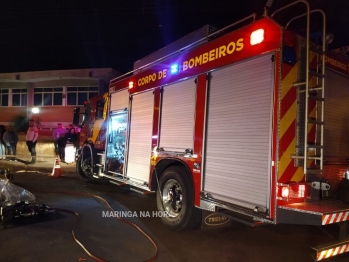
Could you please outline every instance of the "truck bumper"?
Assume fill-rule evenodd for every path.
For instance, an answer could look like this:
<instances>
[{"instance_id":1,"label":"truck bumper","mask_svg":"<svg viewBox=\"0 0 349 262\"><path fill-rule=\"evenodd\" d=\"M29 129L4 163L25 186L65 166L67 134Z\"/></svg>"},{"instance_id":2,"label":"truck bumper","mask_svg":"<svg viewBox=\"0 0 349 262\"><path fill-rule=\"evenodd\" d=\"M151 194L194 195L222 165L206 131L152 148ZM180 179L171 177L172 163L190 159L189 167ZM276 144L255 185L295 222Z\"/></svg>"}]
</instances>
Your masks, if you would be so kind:
<instances>
[{"instance_id":1,"label":"truck bumper","mask_svg":"<svg viewBox=\"0 0 349 262\"><path fill-rule=\"evenodd\" d=\"M323 226L333 224L337 224L339 227L339 231L338 240L321 246L313 247L316 253L313 260L318 261L348 252L349 252L349 239L347 235L347 227L349 219L349 205L332 200L320 200L316 201L297 203L291 203L277 207L277 223L308 225Z\"/></svg>"},{"instance_id":2,"label":"truck bumper","mask_svg":"<svg viewBox=\"0 0 349 262\"><path fill-rule=\"evenodd\" d=\"M338 255L348 252L349 252L349 239L346 240L333 242L332 243L320 246L314 247L313 248L315 251L316 252L314 258L315 261L319 261Z\"/></svg>"}]
</instances>

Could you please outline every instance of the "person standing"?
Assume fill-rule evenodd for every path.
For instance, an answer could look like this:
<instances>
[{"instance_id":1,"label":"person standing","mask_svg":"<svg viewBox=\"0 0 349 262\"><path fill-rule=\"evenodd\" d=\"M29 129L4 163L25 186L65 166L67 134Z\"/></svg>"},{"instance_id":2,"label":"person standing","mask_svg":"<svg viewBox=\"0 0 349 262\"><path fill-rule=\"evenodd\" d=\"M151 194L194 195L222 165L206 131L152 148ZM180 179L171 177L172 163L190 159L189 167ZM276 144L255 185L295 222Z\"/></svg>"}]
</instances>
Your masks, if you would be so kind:
<instances>
[{"instance_id":1,"label":"person standing","mask_svg":"<svg viewBox=\"0 0 349 262\"><path fill-rule=\"evenodd\" d=\"M31 162L27 163L30 164L35 164L36 160L36 145L38 137L38 129L35 124L34 120L30 119L29 122L29 127L26 136L26 142L28 149L31 154Z\"/></svg>"},{"instance_id":2,"label":"person standing","mask_svg":"<svg viewBox=\"0 0 349 262\"><path fill-rule=\"evenodd\" d=\"M66 130L64 129L63 128L61 123L58 123L56 128L53 133L54 143L55 147L56 155L60 157L61 160L64 160L65 156L65 136Z\"/></svg>"},{"instance_id":3,"label":"person standing","mask_svg":"<svg viewBox=\"0 0 349 262\"><path fill-rule=\"evenodd\" d=\"M3 140L7 148L8 154L8 160L12 161L16 161L16 148L18 141L18 136L16 132L14 131L12 126L9 126L6 132L4 133ZM12 158L11 155L11 154L13 154Z\"/></svg>"},{"instance_id":4,"label":"person standing","mask_svg":"<svg viewBox=\"0 0 349 262\"><path fill-rule=\"evenodd\" d=\"M5 144L3 140L3 137L6 130L4 125L0 125L0 160L4 160L6 159L6 155Z\"/></svg>"},{"instance_id":5,"label":"person standing","mask_svg":"<svg viewBox=\"0 0 349 262\"><path fill-rule=\"evenodd\" d=\"M72 163L73 163L75 159L76 145L76 141L77 137L75 132L75 128L73 127L71 127L68 132L68 133L65 134L65 161L67 164Z\"/></svg>"}]
</instances>

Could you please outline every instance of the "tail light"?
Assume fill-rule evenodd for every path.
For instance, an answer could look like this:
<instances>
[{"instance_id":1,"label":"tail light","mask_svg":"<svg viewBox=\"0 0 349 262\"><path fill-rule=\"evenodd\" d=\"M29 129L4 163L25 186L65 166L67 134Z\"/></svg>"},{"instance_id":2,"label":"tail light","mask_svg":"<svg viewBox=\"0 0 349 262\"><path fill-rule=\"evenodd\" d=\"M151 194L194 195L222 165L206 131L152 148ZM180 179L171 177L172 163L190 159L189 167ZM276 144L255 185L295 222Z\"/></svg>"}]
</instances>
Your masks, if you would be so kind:
<instances>
[{"instance_id":1,"label":"tail light","mask_svg":"<svg viewBox=\"0 0 349 262\"><path fill-rule=\"evenodd\" d=\"M280 183L277 187L277 198L278 200L289 201L301 201L308 197L309 193L309 186L305 183L287 183L289 184L284 183Z\"/></svg>"}]
</instances>

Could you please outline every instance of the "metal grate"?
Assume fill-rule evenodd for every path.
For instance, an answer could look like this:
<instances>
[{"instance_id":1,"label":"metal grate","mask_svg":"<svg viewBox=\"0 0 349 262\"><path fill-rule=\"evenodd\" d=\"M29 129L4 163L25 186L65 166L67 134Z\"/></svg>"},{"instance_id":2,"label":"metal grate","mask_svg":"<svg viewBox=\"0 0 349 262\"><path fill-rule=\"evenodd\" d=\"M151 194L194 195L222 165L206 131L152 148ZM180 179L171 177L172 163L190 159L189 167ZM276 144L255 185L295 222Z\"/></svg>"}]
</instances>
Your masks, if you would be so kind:
<instances>
[{"instance_id":1,"label":"metal grate","mask_svg":"<svg viewBox=\"0 0 349 262\"><path fill-rule=\"evenodd\" d=\"M304 92L305 89L305 85L298 86L297 98L297 102L296 123L297 121L296 130L296 155L299 156L304 155L304 145L305 137L304 139L305 132L304 128L305 118L305 106L306 92ZM298 58L299 64L297 76L297 82L305 82L307 66L306 63L306 54L305 39L298 37L299 49L299 53ZM304 159L295 159L295 166L303 166L304 162ZM298 92L302 90L303 92Z\"/></svg>"}]
</instances>

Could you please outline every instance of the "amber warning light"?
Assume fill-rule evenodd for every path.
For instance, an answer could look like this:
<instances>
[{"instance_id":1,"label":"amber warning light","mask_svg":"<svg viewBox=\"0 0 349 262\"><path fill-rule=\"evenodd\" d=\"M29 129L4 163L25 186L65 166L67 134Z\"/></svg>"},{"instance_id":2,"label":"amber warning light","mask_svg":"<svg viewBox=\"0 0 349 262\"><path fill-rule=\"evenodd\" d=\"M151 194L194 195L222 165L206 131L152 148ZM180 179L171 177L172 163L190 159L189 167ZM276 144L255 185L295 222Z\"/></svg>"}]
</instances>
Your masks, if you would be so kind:
<instances>
[{"instance_id":1,"label":"amber warning light","mask_svg":"<svg viewBox=\"0 0 349 262\"><path fill-rule=\"evenodd\" d=\"M131 89L135 86L134 85L133 81L130 81L129 84L129 89Z\"/></svg>"},{"instance_id":2,"label":"amber warning light","mask_svg":"<svg viewBox=\"0 0 349 262\"><path fill-rule=\"evenodd\" d=\"M260 29L256 30L251 33L250 40L250 44L253 45L259 44L264 41L264 31L263 29Z\"/></svg>"}]
</instances>

